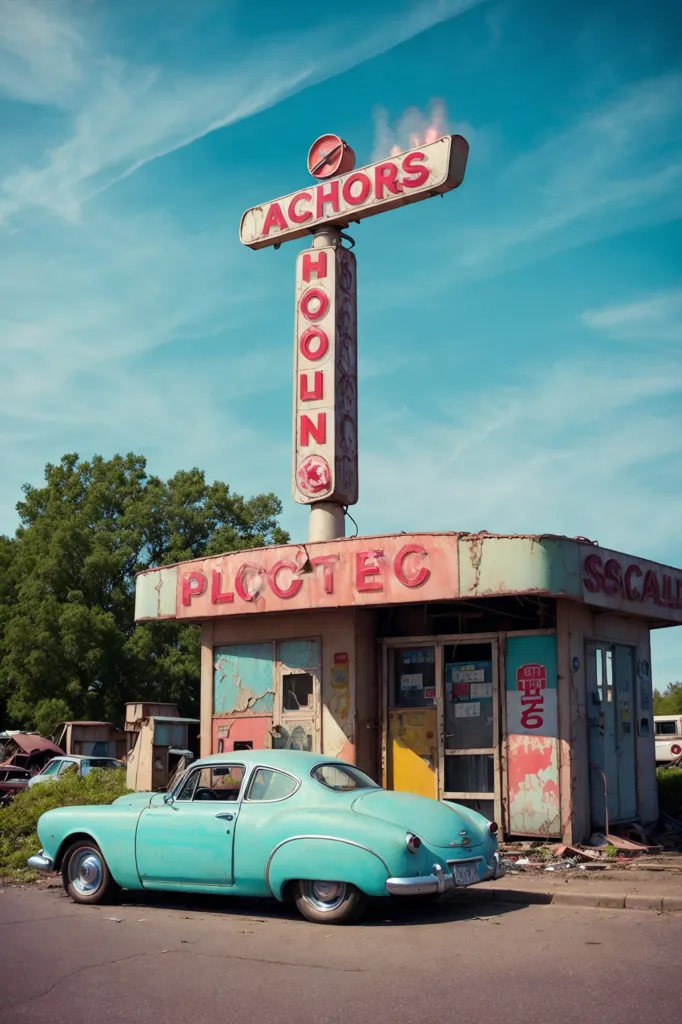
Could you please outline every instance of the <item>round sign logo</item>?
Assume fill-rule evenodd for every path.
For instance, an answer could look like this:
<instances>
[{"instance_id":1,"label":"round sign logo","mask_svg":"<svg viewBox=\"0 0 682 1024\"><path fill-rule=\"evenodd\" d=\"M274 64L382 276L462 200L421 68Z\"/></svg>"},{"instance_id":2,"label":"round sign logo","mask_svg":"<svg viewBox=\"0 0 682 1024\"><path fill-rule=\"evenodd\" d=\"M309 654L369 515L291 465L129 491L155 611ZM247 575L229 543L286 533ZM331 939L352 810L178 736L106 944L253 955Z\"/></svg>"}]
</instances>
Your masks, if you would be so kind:
<instances>
[{"instance_id":1,"label":"round sign logo","mask_svg":"<svg viewBox=\"0 0 682 1024\"><path fill-rule=\"evenodd\" d=\"M323 457L318 455L310 455L302 462L297 471L297 481L300 491L308 497L315 497L328 493L331 487L331 473L329 465Z\"/></svg>"},{"instance_id":2,"label":"round sign logo","mask_svg":"<svg viewBox=\"0 0 682 1024\"><path fill-rule=\"evenodd\" d=\"M320 137L314 142L309 151L307 163L308 169L312 176L319 179L326 179L353 169L355 165L355 155L352 149L339 136L332 134L327 134Z\"/></svg>"}]
</instances>

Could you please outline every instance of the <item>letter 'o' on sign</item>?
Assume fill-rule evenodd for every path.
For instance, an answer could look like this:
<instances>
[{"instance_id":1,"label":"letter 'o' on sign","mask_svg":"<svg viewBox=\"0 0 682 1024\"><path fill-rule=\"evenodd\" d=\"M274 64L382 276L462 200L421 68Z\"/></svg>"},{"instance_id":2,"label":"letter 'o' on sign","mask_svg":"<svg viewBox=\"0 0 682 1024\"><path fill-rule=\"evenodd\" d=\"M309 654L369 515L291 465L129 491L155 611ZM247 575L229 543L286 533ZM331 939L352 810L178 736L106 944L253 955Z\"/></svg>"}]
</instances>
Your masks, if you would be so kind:
<instances>
[{"instance_id":1,"label":"letter 'o' on sign","mask_svg":"<svg viewBox=\"0 0 682 1024\"><path fill-rule=\"evenodd\" d=\"M311 361L316 361L321 359L326 355L329 348L329 340L327 335L321 328L311 327L304 332L300 339L299 346L301 354L307 359Z\"/></svg>"},{"instance_id":2,"label":"letter 'o' on sign","mask_svg":"<svg viewBox=\"0 0 682 1024\"><path fill-rule=\"evenodd\" d=\"M323 318L326 314L329 308L329 298L325 292L319 288L309 288L303 295L300 301L300 309L303 316L309 321L314 322Z\"/></svg>"}]
</instances>

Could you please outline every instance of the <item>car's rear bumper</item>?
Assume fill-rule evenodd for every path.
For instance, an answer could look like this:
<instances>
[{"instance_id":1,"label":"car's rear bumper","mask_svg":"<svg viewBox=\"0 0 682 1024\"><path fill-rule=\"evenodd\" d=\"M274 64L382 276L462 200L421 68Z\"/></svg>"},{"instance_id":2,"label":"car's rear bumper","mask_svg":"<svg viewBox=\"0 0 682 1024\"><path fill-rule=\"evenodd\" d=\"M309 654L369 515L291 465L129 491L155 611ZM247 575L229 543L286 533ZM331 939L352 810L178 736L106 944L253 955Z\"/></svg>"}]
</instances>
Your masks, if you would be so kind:
<instances>
[{"instance_id":1,"label":"car's rear bumper","mask_svg":"<svg viewBox=\"0 0 682 1024\"><path fill-rule=\"evenodd\" d=\"M54 863L53 859L45 855L41 849L38 854L31 856L27 861L28 866L32 869L48 873L54 871Z\"/></svg>"},{"instance_id":2,"label":"car's rear bumper","mask_svg":"<svg viewBox=\"0 0 682 1024\"><path fill-rule=\"evenodd\" d=\"M431 874L423 876L403 877L391 877L386 882L386 890L389 895L404 896L414 896L436 894L441 894L452 890L456 887L452 872L434 863ZM499 853L495 851L490 862L486 864L485 872L479 876L478 882L498 879L504 875L504 870Z\"/></svg>"}]
</instances>

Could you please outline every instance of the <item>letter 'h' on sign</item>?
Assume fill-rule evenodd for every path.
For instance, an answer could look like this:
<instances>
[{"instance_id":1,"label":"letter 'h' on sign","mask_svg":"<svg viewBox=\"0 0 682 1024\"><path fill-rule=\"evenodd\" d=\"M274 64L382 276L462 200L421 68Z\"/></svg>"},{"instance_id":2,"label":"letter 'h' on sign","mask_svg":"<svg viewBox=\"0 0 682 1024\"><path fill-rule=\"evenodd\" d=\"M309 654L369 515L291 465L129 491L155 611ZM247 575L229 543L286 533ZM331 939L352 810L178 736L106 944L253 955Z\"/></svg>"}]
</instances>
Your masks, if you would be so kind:
<instances>
[{"instance_id":1,"label":"letter 'h' on sign","mask_svg":"<svg viewBox=\"0 0 682 1024\"><path fill-rule=\"evenodd\" d=\"M357 401L357 326L356 261L352 252L340 246L328 246L303 251L297 258L296 288L293 495L295 500L303 505L320 501L331 501L344 505L356 504L358 495Z\"/></svg>"}]
</instances>

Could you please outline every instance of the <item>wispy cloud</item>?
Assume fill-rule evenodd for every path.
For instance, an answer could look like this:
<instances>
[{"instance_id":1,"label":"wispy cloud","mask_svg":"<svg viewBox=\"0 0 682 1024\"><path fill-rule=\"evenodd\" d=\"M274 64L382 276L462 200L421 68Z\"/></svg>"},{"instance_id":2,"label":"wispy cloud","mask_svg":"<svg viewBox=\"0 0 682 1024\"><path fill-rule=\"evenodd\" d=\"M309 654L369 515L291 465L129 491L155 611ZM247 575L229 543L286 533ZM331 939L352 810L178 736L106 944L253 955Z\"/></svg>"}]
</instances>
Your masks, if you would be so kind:
<instances>
[{"instance_id":1,"label":"wispy cloud","mask_svg":"<svg viewBox=\"0 0 682 1024\"><path fill-rule=\"evenodd\" d=\"M369 532L381 522L385 528L410 530L428 521L432 528L528 532L557 532L595 537L611 545L659 556L678 545L682 500L676 488L682 456L682 368L677 360L652 366L642 357L625 367L615 367L610 360L596 358L588 361L563 361L540 371L519 370L510 386L468 392L466 403L432 403L428 412L394 411L390 422L381 423L382 409L366 431L373 443L362 459L363 498L359 511L362 532ZM665 401L672 402L677 412L658 408Z\"/></svg>"},{"instance_id":2,"label":"wispy cloud","mask_svg":"<svg viewBox=\"0 0 682 1024\"><path fill-rule=\"evenodd\" d=\"M647 340L668 343L682 343L682 288L675 290L656 294L634 302L584 311L582 318L586 325L616 339L631 340Z\"/></svg>"},{"instance_id":3,"label":"wispy cloud","mask_svg":"<svg viewBox=\"0 0 682 1024\"><path fill-rule=\"evenodd\" d=\"M539 146L515 158L500 174L486 205L493 215L460 235L458 264L473 271L487 272L508 266L507 255L514 249L516 261L540 259L549 252L610 235L639 224L682 217L682 74L668 74L634 84Z\"/></svg>"},{"instance_id":4,"label":"wispy cloud","mask_svg":"<svg viewBox=\"0 0 682 1024\"><path fill-rule=\"evenodd\" d=\"M5 38L5 52L0 51L0 86L16 98L50 102L49 87L54 76L56 100L68 94L74 114L70 133L35 165L15 172L0 182L0 222L34 205L75 219L83 202L153 160L185 146L211 132L263 111L302 89L336 75L389 50L433 26L455 16L485 0L426 0L394 6L389 15L365 13L361 25L349 15L334 24L302 30L295 36L258 38L246 48L236 36L219 63L211 60L201 72L189 73L173 65L132 63L118 54L102 50L97 39L88 36L88 21L81 16L78 20L72 7L58 0L43 5L32 0L0 0L0 16L9 11Z\"/></svg>"}]
</instances>

